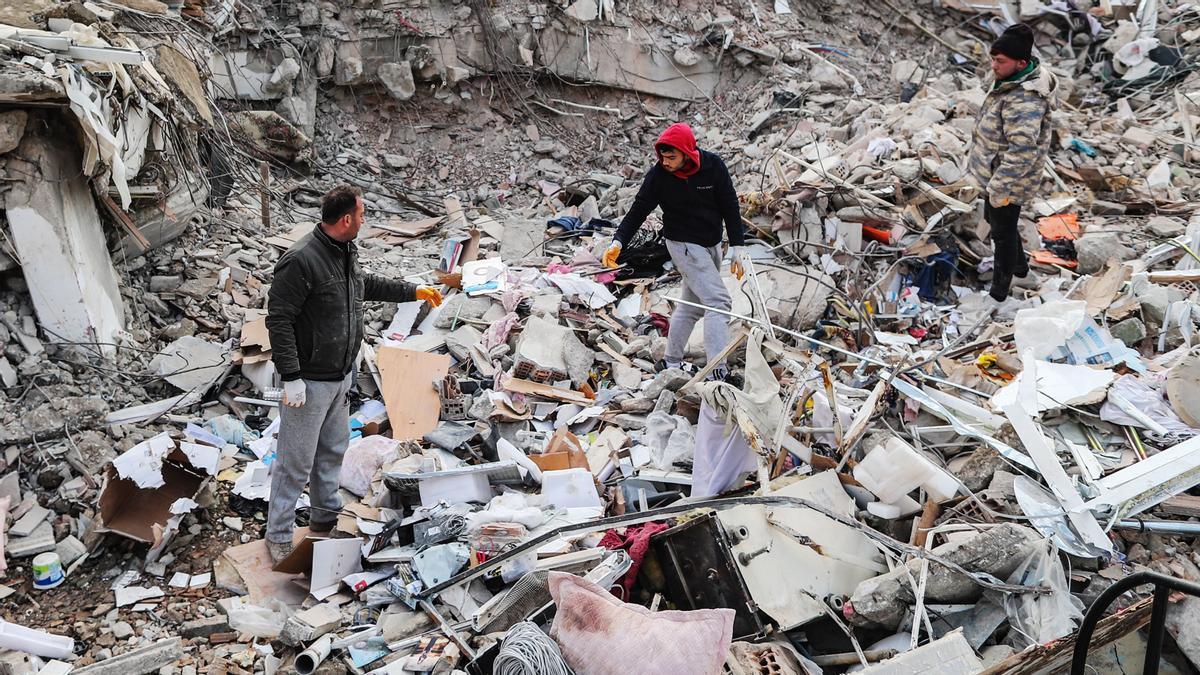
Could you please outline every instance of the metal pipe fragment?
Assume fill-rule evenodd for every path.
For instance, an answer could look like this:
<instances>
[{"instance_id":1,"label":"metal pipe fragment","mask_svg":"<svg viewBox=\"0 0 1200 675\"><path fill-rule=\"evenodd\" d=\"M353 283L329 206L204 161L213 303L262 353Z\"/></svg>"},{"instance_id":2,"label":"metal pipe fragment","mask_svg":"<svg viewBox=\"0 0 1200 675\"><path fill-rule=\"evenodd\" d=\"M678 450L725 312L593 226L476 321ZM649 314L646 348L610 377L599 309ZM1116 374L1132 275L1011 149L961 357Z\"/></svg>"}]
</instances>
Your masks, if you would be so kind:
<instances>
[{"instance_id":1,"label":"metal pipe fragment","mask_svg":"<svg viewBox=\"0 0 1200 675\"><path fill-rule=\"evenodd\" d=\"M810 659L819 666L834 666L855 665L860 663L857 653L852 652L814 656ZM862 653L868 662L876 662L886 660L895 656L899 653L896 649L878 649L874 650L867 650Z\"/></svg>"}]
</instances>

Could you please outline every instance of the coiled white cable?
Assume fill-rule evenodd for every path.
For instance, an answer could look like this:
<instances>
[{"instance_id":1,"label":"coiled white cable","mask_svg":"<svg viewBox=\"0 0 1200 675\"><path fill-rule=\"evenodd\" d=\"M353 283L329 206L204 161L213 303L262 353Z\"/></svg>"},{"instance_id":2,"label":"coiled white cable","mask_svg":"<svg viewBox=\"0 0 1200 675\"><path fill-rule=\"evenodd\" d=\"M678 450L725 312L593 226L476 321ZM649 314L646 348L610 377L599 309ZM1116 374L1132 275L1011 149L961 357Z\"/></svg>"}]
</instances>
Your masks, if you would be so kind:
<instances>
[{"instance_id":1,"label":"coiled white cable","mask_svg":"<svg viewBox=\"0 0 1200 675\"><path fill-rule=\"evenodd\" d=\"M566 663L557 644L534 623L526 621L515 624L508 632L504 638L493 666L493 675L574 675Z\"/></svg>"}]
</instances>

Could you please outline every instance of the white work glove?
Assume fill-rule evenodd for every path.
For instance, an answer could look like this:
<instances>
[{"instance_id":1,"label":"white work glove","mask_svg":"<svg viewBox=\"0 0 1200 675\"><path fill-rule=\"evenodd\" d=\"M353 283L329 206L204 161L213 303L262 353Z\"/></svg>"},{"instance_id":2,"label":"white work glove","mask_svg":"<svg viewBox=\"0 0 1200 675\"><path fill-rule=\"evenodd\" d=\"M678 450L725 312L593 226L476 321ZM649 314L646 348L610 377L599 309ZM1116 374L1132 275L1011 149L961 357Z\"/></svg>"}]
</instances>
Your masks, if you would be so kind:
<instances>
[{"instance_id":1,"label":"white work glove","mask_svg":"<svg viewBox=\"0 0 1200 675\"><path fill-rule=\"evenodd\" d=\"M733 275L740 281L743 277L746 269L749 265L750 258L746 246L730 246L731 261L730 270Z\"/></svg>"},{"instance_id":2,"label":"white work glove","mask_svg":"<svg viewBox=\"0 0 1200 675\"><path fill-rule=\"evenodd\" d=\"M302 378L283 382L284 395L283 398L283 403L290 407L300 407L305 404L306 396L306 385Z\"/></svg>"}]
</instances>

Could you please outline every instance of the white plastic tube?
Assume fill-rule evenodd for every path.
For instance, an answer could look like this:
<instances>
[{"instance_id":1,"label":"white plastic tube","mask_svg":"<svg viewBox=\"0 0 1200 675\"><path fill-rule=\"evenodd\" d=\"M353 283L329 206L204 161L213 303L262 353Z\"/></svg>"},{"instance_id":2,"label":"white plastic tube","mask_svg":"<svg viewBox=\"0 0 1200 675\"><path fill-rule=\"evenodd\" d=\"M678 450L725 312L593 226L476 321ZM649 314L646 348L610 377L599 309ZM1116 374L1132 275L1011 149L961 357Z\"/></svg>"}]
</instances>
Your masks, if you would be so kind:
<instances>
[{"instance_id":1,"label":"white plastic tube","mask_svg":"<svg viewBox=\"0 0 1200 675\"><path fill-rule=\"evenodd\" d=\"M333 634L327 634L315 642L307 649L299 654L294 661L294 668L299 675L310 675L315 672L318 666L331 652L333 641Z\"/></svg>"},{"instance_id":2,"label":"white plastic tube","mask_svg":"<svg viewBox=\"0 0 1200 675\"><path fill-rule=\"evenodd\" d=\"M49 633L0 620L0 648L24 652L42 657L55 658L66 658L73 655L74 639L64 636L54 635Z\"/></svg>"}]
</instances>

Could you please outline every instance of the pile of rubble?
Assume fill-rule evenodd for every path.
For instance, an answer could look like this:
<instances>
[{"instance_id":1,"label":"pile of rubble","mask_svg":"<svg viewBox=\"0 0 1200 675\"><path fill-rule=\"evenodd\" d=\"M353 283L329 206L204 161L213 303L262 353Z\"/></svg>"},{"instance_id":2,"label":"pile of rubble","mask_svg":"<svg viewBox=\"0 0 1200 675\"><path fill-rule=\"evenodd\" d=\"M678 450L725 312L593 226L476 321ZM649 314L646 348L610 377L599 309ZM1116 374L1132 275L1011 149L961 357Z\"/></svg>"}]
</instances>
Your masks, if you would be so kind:
<instances>
[{"instance_id":1,"label":"pile of rubble","mask_svg":"<svg viewBox=\"0 0 1200 675\"><path fill-rule=\"evenodd\" d=\"M1018 3L947 0L937 12L887 1L869 7L749 2L742 7L588 0L496 7L489 3L379 2L360 5L98 2L51 5L0 27L0 162L7 177L0 241L0 483L1 663L17 673L113 672L600 673L1038 672L1067 665L1084 609L1119 581L1144 570L1200 582L1193 540L1200 531L1200 352L1193 347L1200 268L1200 216L1194 216L1193 42L1200 37L1200 12L1185 2ZM443 288L446 302L369 306L341 482L344 506L329 537L298 528L294 553L274 564L261 537L278 430L279 385L265 323L267 289L277 257L315 224L318 195L344 181L364 188L369 220L358 244L371 271ZM708 381L700 325L687 350L696 370L661 369L668 315L685 300L653 220L611 271L599 259L636 192L655 129L686 118L734 172L753 263L743 281L726 272L734 337L725 352L741 385ZM1026 207L1021 230L1035 272L998 308L984 298L992 262L979 194L962 170L985 82L980 67L999 28L1018 19L1035 26L1042 62L1059 80L1054 140L1039 201ZM1098 626L1087 658L1100 671L1145 659L1149 597L1130 592ZM1160 657L1181 673L1200 666L1196 597L1171 603ZM860 35L832 31L844 44L813 44L794 37L854 16Z\"/></svg>"}]
</instances>

